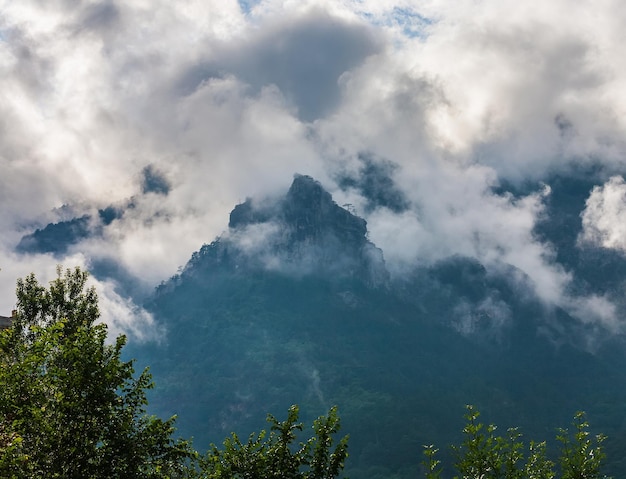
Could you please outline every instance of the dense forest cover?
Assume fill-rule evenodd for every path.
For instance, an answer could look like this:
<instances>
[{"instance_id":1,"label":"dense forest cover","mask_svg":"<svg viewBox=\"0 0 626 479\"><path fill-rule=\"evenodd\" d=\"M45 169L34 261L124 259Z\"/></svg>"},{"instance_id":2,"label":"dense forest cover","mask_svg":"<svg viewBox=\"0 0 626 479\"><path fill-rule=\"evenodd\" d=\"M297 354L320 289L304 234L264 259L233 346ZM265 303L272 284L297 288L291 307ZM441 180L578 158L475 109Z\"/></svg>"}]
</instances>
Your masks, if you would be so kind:
<instances>
[{"instance_id":1,"label":"dense forest cover","mask_svg":"<svg viewBox=\"0 0 626 479\"><path fill-rule=\"evenodd\" d=\"M178 430L202 449L219 442L232 431L243 437L264 427L263 418L267 412L278 415L298 403L303 422L310 423L334 405L339 405L343 426L350 434L350 460L345 464L348 477L412 479L417 474L416 453L425 444L459 443L464 404L473 404L491 421L505 427L519 426L527 438L549 438L579 410L585 410L595 430L606 433L607 472L621 478L626 470L621 452L626 442L623 418L626 411L626 362L624 340L572 315L567 309L544 303L531 279L510 264L486 265L475 258L457 255L429 263L416 262L401 273L391 271L381 252L369 238L365 221L334 202L322 185L310 177L296 176L286 195L267 199L249 199L232 209L228 231L193 254L188 264L143 303L161 329L160 342L129 342L125 355L150 368L159 387L149 392L149 411L163 418L178 415ZM591 281L576 288L603 288L596 293L618 295L618 283ZM439 459L449 465L457 459L449 447L440 447ZM568 236L571 227L537 232L551 238ZM577 249L571 241L558 246L573 262L578 258L566 253ZM625 264L612 259L615 278L626 270ZM547 442L549 457L558 456L558 443ZM570 203L569 197L555 196L555 209ZM588 269L601 273L590 263Z\"/></svg>"},{"instance_id":2,"label":"dense forest cover","mask_svg":"<svg viewBox=\"0 0 626 479\"><path fill-rule=\"evenodd\" d=\"M135 376L133 362L120 359L125 340L122 335L108 344L106 326L98 322L98 300L94 289L85 287L87 274L78 268L61 274L46 288L32 275L17 282L17 309L11 326L0 333L0 473L5 478L283 478L329 479L341 475L348 453L348 435L337 440L340 422L336 406L313 422L313 436L303 441L298 434L303 429L297 405L290 407L285 421L269 416L270 432L262 431L243 441L234 433L219 447L213 445L203 455L195 451L189 441L175 438L174 417L164 420L146 414L146 391L153 385L147 369ZM572 431L561 429L557 437L560 447L556 462L548 459L545 442L523 443L518 429L509 429L504 436L496 435L496 426L480 424L478 411L468 405L462 443L453 447L455 477L472 478L550 479L601 478L601 468L605 455L602 445L605 436L591 436L583 413L576 413ZM453 469L442 469L435 446L426 446L421 467L422 475L428 479L447 477ZM403 439L397 436L393 442L400 443Z\"/></svg>"}]
</instances>

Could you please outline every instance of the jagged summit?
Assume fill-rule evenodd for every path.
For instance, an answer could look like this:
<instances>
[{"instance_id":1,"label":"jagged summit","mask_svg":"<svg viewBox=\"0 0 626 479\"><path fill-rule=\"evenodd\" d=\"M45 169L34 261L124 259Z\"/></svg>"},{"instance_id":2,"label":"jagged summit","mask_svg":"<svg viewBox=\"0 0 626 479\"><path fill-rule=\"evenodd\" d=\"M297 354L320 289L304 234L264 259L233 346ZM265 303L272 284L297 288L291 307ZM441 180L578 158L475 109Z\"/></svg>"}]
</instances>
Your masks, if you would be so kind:
<instances>
[{"instance_id":1,"label":"jagged summit","mask_svg":"<svg viewBox=\"0 0 626 479\"><path fill-rule=\"evenodd\" d=\"M330 273L334 275L358 277L369 283L381 284L388 279L381 250L367 239L367 224L365 220L351 213L334 202L330 193L324 189L320 183L309 176L296 174L287 194L278 199L257 202L249 198L231 211L228 234L199 252L217 258L221 264L226 256L237 265L256 266L299 274ZM216 247L223 253L218 254Z\"/></svg>"},{"instance_id":2,"label":"jagged summit","mask_svg":"<svg viewBox=\"0 0 626 479\"><path fill-rule=\"evenodd\" d=\"M340 207L332 200L332 196L324 189L320 183L309 176L296 174L293 182L285 197L274 204L255 207L251 199L235 207L230 216L229 228L236 229L249 225L273 221L277 221L290 230L290 241L320 240L326 235L332 234L345 243L357 244L366 241L367 226L365 220Z\"/></svg>"},{"instance_id":3,"label":"jagged summit","mask_svg":"<svg viewBox=\"0 0 626 479\"><path fill-rule=\"evenodd\" d=\"M294 180L286 196L284 207L284 218L287 223L292 226L295 239L314 238L330 232L334 234L342 241L350 243L357 243L365 240L367 229L365 220L352 214L348 211L338 206L327 191L323 189L320 183L307 176L297 175Z\"/></svg>"}]
</instances>

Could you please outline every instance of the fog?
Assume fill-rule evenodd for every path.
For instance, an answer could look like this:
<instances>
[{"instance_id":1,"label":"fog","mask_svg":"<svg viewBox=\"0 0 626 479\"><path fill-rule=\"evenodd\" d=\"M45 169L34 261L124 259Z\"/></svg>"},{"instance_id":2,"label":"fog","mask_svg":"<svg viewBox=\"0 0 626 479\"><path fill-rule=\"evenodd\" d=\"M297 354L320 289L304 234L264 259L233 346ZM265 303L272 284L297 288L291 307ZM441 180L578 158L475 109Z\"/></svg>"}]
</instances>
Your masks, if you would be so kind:
<instances>
[{"instance_id":1,"label":"fog","mask_svg":"<svg viewBox=\"0 0 626 479\"><path fill-rule=\"evenodd\" d=\"M392 274L401 274L410 265L425 265L454 254L473 257L490 267L508 263L526 274L544 303L562 307L583 320L622 329L619 313L607 297L574 295L567 289L576 274L556 262L553 248L532 233L551 191L539 183L550 175L567 173L573 165L595 165L607 172L607 183L592 190L581 220L585 228L580 241L624 252L623 234L626 107L626 60L622 53L626 7L619 2L553 1L543 5L506 1L255 1L47 1L23 0L0 5L0 230L0 312L13 309L15 279L34 271L44 282L52 278L57 264L90 268L97 264L113 265L117 274L93 279L103 299L104 318L112 327L150 338L152 321L119 284L122 278L140 298L181 268L195 251L227 230L229 210L246 198L284 194L295 173L311 175L323 184L339 205L348 204L368 221L369 237L382 250ZM92 221L89 232L59 253L16 252L21 239L35 230L87 214ZM497 192L501 183L536 185L521 196ZM112 206L124 212L107 224L99 223L98 211Z\"/></svg>"}]
</instances>

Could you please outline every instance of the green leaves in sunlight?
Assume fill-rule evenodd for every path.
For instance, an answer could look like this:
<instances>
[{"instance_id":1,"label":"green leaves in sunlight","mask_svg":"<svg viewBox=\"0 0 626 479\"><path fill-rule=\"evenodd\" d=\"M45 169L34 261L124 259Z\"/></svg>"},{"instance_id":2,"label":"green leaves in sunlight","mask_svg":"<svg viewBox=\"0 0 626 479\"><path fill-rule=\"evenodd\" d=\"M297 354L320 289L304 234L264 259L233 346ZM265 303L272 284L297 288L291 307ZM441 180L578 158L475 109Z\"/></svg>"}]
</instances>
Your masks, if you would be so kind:
<instances>
[{"instance_id":1,"label":"green leaves in sunlight","mask_svg":"<svg viewBox=\"0 0 626 479\"><path fill-rule=\"evenodd\" d=\"M85 287L88 274L77 268L63 272L59 268L57 277L47 288L39 284L34 274L17 281L17 307L12 326L0 334L0 476L10 478L141 478L168 477L185 469L186 460L194 455L187 442L172 440L174 418L164 421L145 415L146 390L153 386L147 370L135 377L132 362L121 361L121 351L126 341L122 335L107 345L107 326L97 322L99 315L97 296L94 289Z\"/></svg>"},{"instance_id":2,"label":"green leaves in sunlight","mask_svg":"<svg viewBox=\"0 0 626 479\"><path fill-rule=\"evenodd\" d=\"M292 479L333 479L342 474L348 454L348 436L339 437L340 423L337 406L313 421L311 434L305 434L297 406L290 406L285 421L268 414L269 428L242 440L233 432L219 448L213 444L205 454L197 454L188 441L173 439L175 417L165 420L146 414L147 400L146 393L153 385L148 370L135 374L132 361L123 361L120 356L127 340L122 335L109 342L106 325L99 323L98 299L94 289L86 287L87 273L77 269L58 272L57 278L45 287L32 275L18 281L16 311L10 327L0 331L0 477L10 479ZM604 435L591 435L584 413L575 413L572 430L560 429L557 436L558 458L550 460L546 441L525 443L519 430L514 427L499 435L496 425L480 423L480 413L472 406L467 406L462 443L451 448L454 455L453 473L449 474L438 457L438 450L432 445L425 447L422 465L427 479L600 479L605 454L603 450ZM383 454L403 441L394 428L394 433L371 449L371 454ZM366 406L360 389L353 395ZM365 432L379 437L376 427ZM208 382L205 387L217 387Z\"/></svg>"},{"instance_id":3,"label":"green leaves in sunlight","mask_svg":"<svg viewBox=\"0 0 626 479\"><path fill-rule=\"evenodd\" d=\"M334 435L339 431L340 423L336 407L331 408L326 416L319 417L313 424L314 435L305 442L296 443L297 436L303 429L303 424L298 422L299 408L293 405L289 410L287 420L279 421L271 415L267 417L271 426L269 434L264 430L257 434L251 434L246 442L242 442L236 434L232 434L223 444L223 449L218 449L215 445L200 462L201 477L208 479L252 478L309 479L330 479L336 477L342 471L347 454L347 436L341 438L335 446Z\"/></svg>"},{"instance_id":4,"label":"green leaves in sunlight","mask_svg":"<svg viewBox=\"0 0 626 479\"><path fill-rule=\"evenodd\" d=\"M509 428L504 436L496 434L497 427L493 425L486 425L478 421L480 413L472 406L467 405L466 424L463 429L464 441L458 446L452 446L456 459L454 466L459 475L454 476L455 479L595 479L607 478L600 471L605 455L602 449L603 435L592 437L588 430L589 426L582 411L575 414L573 424L574 430L560 429L556 438L560 445L560 452L557 469L555 463L547 458L546 442L530 442L527 446L522 440L518 428ZM425 479L439 479L444 477L440 461L436 459L437 449L430 445L425 447L422 465L425 470Z\"/></svg>"}]
</instances>

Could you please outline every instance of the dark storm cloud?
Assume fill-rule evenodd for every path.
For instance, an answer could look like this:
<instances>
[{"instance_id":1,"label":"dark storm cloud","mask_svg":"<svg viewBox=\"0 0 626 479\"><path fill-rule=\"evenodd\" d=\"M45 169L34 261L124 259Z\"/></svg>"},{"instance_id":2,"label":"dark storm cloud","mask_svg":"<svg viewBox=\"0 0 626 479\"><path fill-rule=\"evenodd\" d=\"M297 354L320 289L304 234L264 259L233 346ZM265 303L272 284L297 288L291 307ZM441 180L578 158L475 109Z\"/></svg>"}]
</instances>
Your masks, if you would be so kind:
<instances>
[{"instance_id":1,"label":"dark storm cloud","mask_svg":"<svg viewBox=\"0 0 626 479\"><path fill-rule=\"evenodd\" d=\"M331 113L340 100L339 79L343 73L361 64L366 57L380 51L381 45L371 28L358 24L349 23L319 11L294 20L281 22L263 30L239 43L223 46L211 60L193 68L185 74L181 83L183 90L190 92L209 78L233 74L251 86L256 92L266 85L275 85L296 109L298 117L304 121L312 121Z\"/></svg>"},{"instance_id":2,"label":"dark storm cloud","mask_svg":"<svg viewBox=\"0 0 626 479\"><path fill-rule=\"evenodd\" d=\"M105 1L105 2L94 4L86 7L82 15L82 19L79 23L83 29L94 30L108 29L116 24L120 17L120 12L114 2L110 1Z\"/></svg>"}]
</instances>

